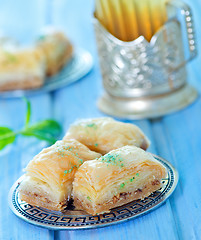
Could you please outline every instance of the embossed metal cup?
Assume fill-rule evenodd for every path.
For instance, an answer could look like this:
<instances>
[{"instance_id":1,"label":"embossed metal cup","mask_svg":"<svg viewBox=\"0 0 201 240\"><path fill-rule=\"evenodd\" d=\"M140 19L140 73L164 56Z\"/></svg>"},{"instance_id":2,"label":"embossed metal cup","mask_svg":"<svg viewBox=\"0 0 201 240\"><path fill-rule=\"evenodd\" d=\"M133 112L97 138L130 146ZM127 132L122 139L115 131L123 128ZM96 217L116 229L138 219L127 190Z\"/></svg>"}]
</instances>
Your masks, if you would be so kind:
<instances>
[{"instance_id":1,"label":"embossed metal cup","mask_svg":"<svg viewBox=\"0 0 201 240\"><path fill-rule=\"evenodd\" d=\"M142 36L131 42L125 42L118 39L109 33L101 24L98 19L94 18L94 25L96 36L100 65L105 92L98 102L98 107L104 112L110 115L129 119L144 118L150 118L157 117L181 109L194 101L197 96L197 91L187 84L187 72L185 66L187 62L195 57L197 53L196 49L191 9L185 3L178 1L170 1L167 5L168 20L152 38L149 42ZM183 40L188 40L188 53L184 53ZM180 13L180 22L178 19L178 9Z\"/></svg>"}]
</instances>

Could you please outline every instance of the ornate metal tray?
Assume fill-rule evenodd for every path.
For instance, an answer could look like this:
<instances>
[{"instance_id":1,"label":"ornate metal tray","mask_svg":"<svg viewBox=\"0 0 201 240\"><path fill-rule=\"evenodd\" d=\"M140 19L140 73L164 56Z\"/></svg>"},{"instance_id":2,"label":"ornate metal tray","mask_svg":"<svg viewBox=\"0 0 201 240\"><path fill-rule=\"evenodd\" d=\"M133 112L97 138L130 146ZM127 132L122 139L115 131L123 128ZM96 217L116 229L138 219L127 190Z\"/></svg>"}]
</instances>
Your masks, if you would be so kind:
<instances>
[{"instance_id":1,"label":"ornate metal tray","mask_svg":"<svg viewBox=\"0 0 201 240\"><path fill-rule=\"evenodd\" d=\"M119 207L112 209L110 213L102 214L93 216L88 214L83 211L73 210L68 210L64 213L53 211L46 209L38 207L33 206L19 199L18 190L19 185L23 178L23 176L19 179L16 182L12 187L9 194L9 205L14 214L27 222L38 226L56 230L70 230L92 228L102 227L110 225L115 224L132 219L148 212L158 207L171 195L175 188L177 184L178 180L178 173L171 164L167 161L159 157L154 155L154 157L166 167L167 171L167 177L163 181L163 187L159 190L153 193L148 197L142 200L133 201L129 203Z\"/></svg>"},{"instance_id":2,"label":"ornate metal tray","mask_svg":"<svg viewBox=\"0 0 201 240\"><path fill-rule=\"evenodd\" d=\"M86 51L82 49L76 49L73 57L71 61L67 63L67 65L57 74L51 77L49 77L45 80L45 84L41 87L37 89L25 90L16 90L0 92L0 98L10 98L26 96L48 92L56 90L69 84L79 80L80 79L88 73L92 69L93 63L92 56Z\"/></svg>"}]
</instances>

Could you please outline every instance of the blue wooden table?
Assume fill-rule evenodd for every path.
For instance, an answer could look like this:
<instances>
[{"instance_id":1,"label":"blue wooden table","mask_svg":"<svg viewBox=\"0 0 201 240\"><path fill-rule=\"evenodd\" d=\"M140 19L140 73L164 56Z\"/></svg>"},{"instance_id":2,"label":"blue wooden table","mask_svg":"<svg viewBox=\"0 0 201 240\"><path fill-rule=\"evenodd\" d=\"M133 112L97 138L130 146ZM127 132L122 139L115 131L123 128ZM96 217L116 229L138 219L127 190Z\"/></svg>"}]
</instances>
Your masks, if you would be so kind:
<instances>
[{"instance_id":1,"label":"blue wooden table","mask_svg":"<svg viewBox=\"0 0 201 240\"><path fill-rule=\"evenodd\" d=\"M72 240L81 239L113 239L118 240L123 239L142 240L146 239L153 240L177 240L201 239L201 123L201 98L183 110L156 120L146 120L130 121L141 127L151 140L152 144L149 151L167 159L179 170L180 178L177 188L169 200L159 208L148 214L121 224L98 229L70 231L52 231L31 225L16 217L9 209L7 198L8 192L13 183L23 174L22 170L33 156L44 147L46 143L30 138L23 138L19 137L13 145L6 148L0 152L0 240L7 240L57 240L68 239ZM42 26L49 24L53 24L61 28L70 38L76 47L81 47L89 51L94 59L94 67L90 74L75 83L54 92L28 97L32 105L32 122L48 118L55 118L63 125L64 133L68 128L70 123L79 118L99 117L104 115L96 108L96 102L102 91L101 78L99 69L92 22L93 0L51 0L10 0L6 1L0 0L0 29L21 41L28 44ZM0 99L0 125L10 127L17 130L23 126L25 114L25 105L22 99ZM189 82L201 92L200 72L201 54L188 66ZM198 47L201 47L201 4L200 0L187 0L193 10L197 31Z\"/></svg>"}]
</instances>

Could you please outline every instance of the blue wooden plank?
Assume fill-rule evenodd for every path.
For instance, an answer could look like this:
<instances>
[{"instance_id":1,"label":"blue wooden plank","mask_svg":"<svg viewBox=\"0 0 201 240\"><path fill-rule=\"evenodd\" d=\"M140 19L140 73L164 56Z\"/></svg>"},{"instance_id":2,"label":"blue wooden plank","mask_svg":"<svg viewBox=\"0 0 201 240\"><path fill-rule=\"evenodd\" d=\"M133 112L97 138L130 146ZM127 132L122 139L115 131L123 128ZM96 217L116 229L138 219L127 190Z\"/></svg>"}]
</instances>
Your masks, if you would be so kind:
<instances>
[{"instance_id":1,"label":"blue wooden plank","mask_svg":"<svg viewBox=\"0 0 201 240\"><path fill-rule=\"evenodd\" d=\"M172 218L166 210L165 211L166 206L164 205L158 209L154 212L150 213L149 214L138 218L134 220L127 221L127 222L116 225L103 228L87 230L65 231L57 232L56 239L60 240L65 239L70 239L74 240L81 239L116 239L121 240L128 239L139 240L137 239L144 240L149 239L153 240L162 239L166 240L173 239L178 239L174 228L171 228L172 222ZM163 217L159 217L158 211L161 211ZM163 225L161 228L161 221Z\"/></svg>"},{"instance_id":2,"label":"blue wooden plank","mask_svg":"<svg viewBox=\"0 0 201 240\"><path fill-rule=\"evenodd\" d=\"M175 220L176 225L179 233L180 239L200 239L201 219L199 212L201 211L200 199L201 201L201 188L200 173L201 167L200 163L201 159L200 154L200 121L191 113L196 112L200 117L200 100L190 107L184 110L166 117L162 123L158 123L153 126L155 134L158 138L159 153L170 160L178 170L180 175L180 179L179 184L173 196L170 200L170 203Z\"/></svg>"},{"instance_id":3,"label":"blue wooden plank","mask_svg":"<svg viewBox=\"0 0 201 240\"><path fill-rule=\"evenodd\" d=\"M37 140L28 138L20 137L16 141L13 145L0 152L0 167L1 171L0 178L0 217L0 239L6 240L9 239L42 239L47 240L55 238L53 232L33 226L21 220L15 216L9 209L7 200L8 192L13 183L23 174L22 170L33 157L36 154L44 147L44 143L41 143ZM24 123L25 111L25 105L23 99L13 100L4 100L0 101L0 107L1 111L0 120L0 125L5 125L10 127L16 130L22 127ZM32 122L49 117L51 117L50 97L47 94L42 96L36 96L30 99L32 104L33 108Z\"/></svg>"},{"instance_id":4,"label":"blue wooden plank","mask_svg":"<svg viewBox=\"0 0 201 240\"><path fill-rule=\"evenodd\" d=\"M28 138L21 138L19 137L13 146L8 147L4 150L0 152L0 166L1 172L0 176L1 180L0 185L0 234L0 239L54 239L54 232L43 229L42 230L28 224L14 216L8 207L7 197L9 189L22 173L22 169L26 166L29 160L45 146L44 143L40 143L37 140ZM0 23L1 31L6 34L25 44L29 44L36 36L40 30L41 27L47 23L46 0L26 1L22 0L16 1L0 1L1 6L0 11ZM0 99L0 125L8 126L16 130L21 128L24 124L25 112L25 103L20 99ZM32 122L52 116L50 96L46 95L41 96L39 95L30 99L32 104L33 111L32 118Z\"/></svg>"},{"instance_id":5,"label":"blue wooden plank","mask_svg":"<svg viewBox=\"0 0 201 240\"><path fill-rule=\"evenodd\" d=\"M153 125L154 135L159 137L157 143L160 154L168 159L170 159L179 171L180 177L179 185L175 193L171 199L170 203L179 235L180 239L200 239L201 233L200 214L199 214L201 206L200 203L201 198L200 189L200 172L201 168L200 161L201 160L200 153L200 120L199 120L201 112L201 102L199 97L197 101L185 109L177 113L165 117L163 122L156 123ZM199 58L189 65L188 69L189 73L189 82L195 86L200 93L201 91L199 73L199 67L198 63L200 56L199 54ZM196 22L200 19L199 11L200 5L199 1L188 2L192 6ZM198 44L200 47L201 42L199 37L198 40ZM200 31L197 31L197 35L200 36Z\"/></svg>"},{"instance_id":6,"label":"blue wooden plank","mask_svg":"<svg viewBox=\"0 0 201 240\"><path fill-rule=\"evenodd\" d=\"M92 20L93 6L94 2L93 0L89 0L84 2L79 0L74 1L54 0L53 0L52 15L52 23L65 31L69 36L72 40L76 46L83 47L87 49L94 48L94 38L91 36L94 36L93 28L88 28L88 25L92 25Z\"/></svg>"},{"instance_id":7,"label":"blue wooden plank","mask_svg":"<svg viewBox=\"0 0 201 240\"><path fill-rule=\"evenodd\" d=\"M14 38L23 43L29 44L37 35L41 27L45 25L47 20L46 17L46 0L34 0L30 1L20 0L15 1L11 0L5 1L1 0L0 3L1 6L0 11L0 28L2 32Z\"/></svg>"}]
</instances>

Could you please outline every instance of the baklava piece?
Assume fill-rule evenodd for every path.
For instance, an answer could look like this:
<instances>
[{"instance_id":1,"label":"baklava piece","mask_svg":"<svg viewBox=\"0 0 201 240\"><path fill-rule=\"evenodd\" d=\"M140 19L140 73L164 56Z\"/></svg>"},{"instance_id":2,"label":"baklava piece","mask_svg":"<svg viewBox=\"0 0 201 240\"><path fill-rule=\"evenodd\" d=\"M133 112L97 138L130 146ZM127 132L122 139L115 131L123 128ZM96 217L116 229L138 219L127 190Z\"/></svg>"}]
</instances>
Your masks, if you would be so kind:
<instances>
[{"instance_id":1,"label":"baklava piece","mask_svg":"<svg viewBox=\"0 0 201 240\"><path fill-rule=\"evenodd\" d=\"M0 48L0 91L5 91L19 89L30 89L37 88L41 87L44 83L45 73L45 59L42 53L38 50L30 48L25 49L19 48L10 48L8 49Z\"/></svg>"},{"instance_id":2,"label":"baklava piece","mask_svg":"<svg viewBox=\"0 0 201 240\"><path fill-rule=\"evenodd\" d=\"M133 124L120 122L108 117L103 117L105 118L101 118L81 120L71 125L69 129L64 138L65 139L72 138L76 139L85 145L90 149L94 151L98 152L102 154L106 154L112 150L128 145L135 146L139 147L145 150L147 149L150 143L148 139L144 134L137 126Z\"/></svg>"},{"instance_id":3,"label":"baklava piece","mask_svg":"<svg viewBox=\"0 0 201 240\"><path fill-rule=\"evenodd\" d=\"M72 58L73 54L73 49L72 45L66 36L62 32L58 31L53 28L46 28L38 39L36 46L42 51L46 59L46 66L47 64L46 73L47 75L51 76L55 74Z\"/></svg>"},{"instance_id":4,"label":"baklava piece","mask_svg":"<svg viewBox=\"0 0 201 240\"><path fill-rule=\"evenodd\" d=\"M74 175L77 170L82 164L85 160L91 160L101 156L100 154L90 151L87 147L75 140L71 140L65 141L58 141L53 145L43 150L36 156L29 163L25 170L26 170L26 174L24 179L21 183L19 187L20 199L25 201L30 204L37 206L46 208L52 210L62 211L67 205L67 203L71 196L72 188L72 183L74 179Z\"/></svg>"},{"instance_id":5,"label":"baklava piece","mask_svg":"<svg viewBox=\"0 0 201 240\"><path fill-rule=\"evenodd\" d=\"M166 170L163 165L156 160L152 155L139 148L132 146L126 146L112 151L104 156L100 157L98 160L86 161L78 170L75 175L75 178L73 184L73 193L74 203L77 209L81 209L93 215L108 212L112 208L120 206L134 200L143 199L148 196L153 192L159 189L162 185L162 178L166 178Z\"/></svg>"}]
</instances>

